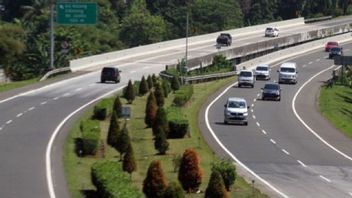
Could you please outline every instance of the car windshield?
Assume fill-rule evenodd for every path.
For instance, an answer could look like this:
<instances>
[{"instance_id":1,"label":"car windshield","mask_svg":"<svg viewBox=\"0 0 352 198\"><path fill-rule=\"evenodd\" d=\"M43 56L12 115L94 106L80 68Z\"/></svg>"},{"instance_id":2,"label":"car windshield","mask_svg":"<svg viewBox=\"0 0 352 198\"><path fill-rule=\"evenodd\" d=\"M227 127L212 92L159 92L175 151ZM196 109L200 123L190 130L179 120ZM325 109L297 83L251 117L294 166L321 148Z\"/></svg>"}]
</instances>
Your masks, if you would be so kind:
<instances>
[{"instance_id":1,"label":"car windshield","mask_svg":"<svg viewBox=\"0 0 352 198\"><path fill-rule=\"evenodd\" d=\"M246 106L245 102L241 101L229 101L228 106L230 108L246 108Z\"/></svg>"},{"instance_id":2,"label":"car windshield","mask_svg":"<svg viewBox=\"0 0 352 198\"><path fill-rule=\"evenodd\" d=\"M266 28L266 31L272 31L274 29L272 28Z\"/></svg>"},{"instance_id":3,"label":"car windshield","mask_svg":"<svg viewBox=\"0 0 352 198\"><path fill-rule=\"evenodd\" d=\"M268 71L268 67L259 66L255 69L258 71Z\"/></svg>"},{"instance_id":4,"label":"car windshield","mask_svg":"<svg viewBox=\"0 0 352 198\"><path fill-rule=\"evenodd\" d=\"M112 73L116 70L114 68L103 68L103 73Z\"/></svg>"},{"instance_id":5,"label":"car windshield","mask_svg":"<svg viewBox=\"0 0 352 198\"><path fill-rule=\"evenodd\" d=\"M264 89L274 90L278 90L279 88L280 87L276 84L266 84L264 87Z\"/></svg>"},{"instance_id":6,"label":"car windshield","mask_svg":"<svg viewBox=\"0 0 352 198\"><path fill-rule=\"evenodd\" d=\"M334 52L340 52L341 50L341 48L331 48L331 51Z\"/></svg>"},{"instance_id":7,"label":"car windshield","mask_svg":"<svg viewBox=\"0 0 352 198\"><path fill-rule=\"evenodd\" d=\"M252 75L252 73L250 72L242 72L244 71L240 72L240 76L247 77L251 77Z\"/></svg>"},{"instance_id":8,"label":"car windshield","mask_svg":"<svg viewBox=\"0 0 352 198\"><path fill-rule=\"evenodd\" d=\"M286 72L293 73L295 72L295 69L293 68L289 68L283 67L279 70L282 72Z\"/></svg>"}]
</instances>

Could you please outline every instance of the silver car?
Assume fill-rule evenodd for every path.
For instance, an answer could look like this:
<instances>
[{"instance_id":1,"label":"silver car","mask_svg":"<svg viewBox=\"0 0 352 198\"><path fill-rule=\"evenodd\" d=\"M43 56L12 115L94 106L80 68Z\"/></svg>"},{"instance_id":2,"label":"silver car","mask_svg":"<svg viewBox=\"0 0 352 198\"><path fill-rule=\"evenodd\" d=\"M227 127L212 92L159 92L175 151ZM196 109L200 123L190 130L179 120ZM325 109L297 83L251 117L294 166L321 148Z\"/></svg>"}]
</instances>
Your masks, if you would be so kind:
<instances>
[{"instance_id":1,"label":"silver car","mask_svg":"<svg viewBox=\"0 0 352 198\"><path fill-rule=\"evenodd\" d=\"M224 114L224 123L226 124L230 123L237 124L241 124L248 125L248 118L247 120L248 114L248 110L249 106L247 106L247 103L245 99L241 98L233 97L229 97L224 107L225 107Z\"/></svg>"}]
</instances>

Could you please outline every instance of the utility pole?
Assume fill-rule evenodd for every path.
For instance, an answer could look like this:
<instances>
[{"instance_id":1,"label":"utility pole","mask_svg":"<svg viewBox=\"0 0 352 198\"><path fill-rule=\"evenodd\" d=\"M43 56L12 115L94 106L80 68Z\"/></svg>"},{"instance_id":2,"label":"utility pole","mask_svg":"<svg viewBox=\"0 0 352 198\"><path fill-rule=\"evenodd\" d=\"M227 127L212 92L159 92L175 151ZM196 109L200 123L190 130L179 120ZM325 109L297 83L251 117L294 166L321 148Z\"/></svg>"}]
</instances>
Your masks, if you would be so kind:
<instances>
[{"instance_id":1,"label":"utility pole","mask_svg":"<svg viewBox=\"0 0 352 198\"><path fill-rule=\"evenodd\" d=\"M54 0L51 0L50 5L50 70L53 70L55 68L54 65L54 9L55 3L54 5Z\"/></svg>"},{"instance_id":2,"label":"utility pole","mask_svg":"<svg viewBox=\"0 0 352 198\"><path fill-rule=\"evenodd\" d=\"M186 23L186 45L185 60L185 67L188 68L187 66L188 58L188 43L189 27L189 15L188 10L187 8Z\"/></svg>"}]
</instances>

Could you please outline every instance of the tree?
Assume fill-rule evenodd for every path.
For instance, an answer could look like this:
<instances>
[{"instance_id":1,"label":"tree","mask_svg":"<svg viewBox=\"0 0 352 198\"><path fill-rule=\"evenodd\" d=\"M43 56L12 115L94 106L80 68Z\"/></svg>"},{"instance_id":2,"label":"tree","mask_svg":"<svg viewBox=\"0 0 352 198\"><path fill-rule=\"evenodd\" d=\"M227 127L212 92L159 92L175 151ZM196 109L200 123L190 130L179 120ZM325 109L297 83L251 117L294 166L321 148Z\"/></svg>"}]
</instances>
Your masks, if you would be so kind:
<instances>
[{"instance_id":1,"label":"tree","mask_svg":"<svg viewBox=\"0 0 352 198\"><path fill-rule=\"evenodd\" d=\"M231 186L233 185L236 179L236 168L234 164L229 161L223 160L222 161L214 163L213 163L212 167L212 171L216 171L220 173L223 179L225 187L227 191L230 191Z\"/></svg>"},{"instance_id":2,"label":"tree","mask_svg":"<svg viewBox=\"0 0 352 198\"><path fill-rule=\"evenodd\" d=\"M154 148L159 151L159 154L164 155L169 148L169 143L168 143L164 129L161 127L157 127L155 136L154 141Z\"/></svg>"},{"instance_id":3,"label":"tree","mask_svg":"<svg viewBox=\"0 0 352 198\"><path fill-rule=\"evenodd\" d=\"M131 175L129 176L132 177L132 173L137 170L137 165L135 160L134 155L133 149L131 144L130 143L125 154L123 158L123 171L127 172Z\"/></svg>"},{"instance_id":4,"label":"tree","mask_svg":"<svg viewBox=\"0 0 352 198\"><path fill-rule=\"evenodd\" d=\"M152 78L150 75L148 75L147 80L148 85L149 89L152 89L154 86Z\"/></svg>"},{"instance_id":5,"label":"tree","mask_svg":"<svg viewBox=\"0 0 352 198\"><path fill-rule=\"evenodd\" d=\"M151 163L147 171L147 175L143 182L143 191L147 198L161 198L166 187L167 186L163 171L161 166L160 161L156 160L152 162Z\"/></svg>"},{"instance_id":6,"label":"tree","mask_svg":"<svg viewBox=\"0 0 352 198\"><path fill-rule=\"evenodd\" d=\"M114 147L116 144L118 138L120 134L120 130L119 123L117 117L117 115L115 111L113 111L110 121L110 123L108 131L107 142L110 146Z\"/></svg>"},{"instance_id":7,"label":"tree","mask_svg":"<svg viewBox=\"0 0 352 198\"><path fill-rule=\"evenodd\" d=\"M167 187L164 192L162 196L162 198L185 198L185 194L183 190L179 184L175 182L171 182Z\"/></svg>"},{"instance_id":8,"label":"tree","mask_svg":"<svg viewBox=\"0 0 352 198\"><path fill-rule=\"evenodd\" d=\"M139 86L139 94L141 95L145 95L149 90L148 84L144 76L143 75Z\"/></svg>"},{"instance_id":9,"label":"tree","mask_svg":"<svg viewBox=\"0 0 352 198\"><path fill-rule=\"evenodd\" d=\"M165 79L162 80L162 84L164 95L164 97L167 98L169 93L171 92L171 87L169 81Z\"/></svg>"},{"instance_id":10,"label":"tree","mask_svg":"<svg viewBox=\"0 0 352 198\"><path fill-rule=\"evenodd\" d=\"M177 76L173 76L172 80L171 87L174 92L180 89L180 84L179 80Z\"/></svg>"},{"instance_id":11,"label":"tree","mask_svg":"<svg viewBox=\"0 0 352 198\"><path fill-rule=\"evenodd\" d=\"M129 104L133 104L132 103L135 98L134 88L131 80L129 80L127 87L125 91L125 97Z\"/></svg>"},{"instance_id":12,"label":"tree","mask_svg":"<svg viewBox=\"0 0 352 198\"><path fill-rule=\"evenodd\" d=\"M123 155L127 152L128 146L131 144L130 139L128 132L127 126L126 122L116 141L115 148L120 154L120 160L122 160Z\"/></svg>"},{"instance_id":13,"label":"tree","mask_svg":"<svg viewBox=\"0 0 352 198\"><path fill-rule=\"evenodd\" d=\"M148 127L152 127L155 121L157 113L158 108L155 96L153 91L151 91L147 99L147 102L145 112L145 123L147 126Z\"/></svg>"},{"instance_id":14,"label":"tree","mask_svg":"<svg viewBox=\"0 0 352 198\"><path fill-rule=\"evenodd\" d=\"M163 107L159 107L156 114L155 120L153 124L153 131L154 137L157 133L158 126L159 127L161 127L164 132L167 138L169 131L169 127L168 123L167 116L165 109Z\"/></svg>"},{"instance_id":15,"label":"tree","mask_svg":"<svg viewBox=\"0 0 352 198\"><path fill-rule=\"evenodd\" d=\"M115 101L114 99L113 112L117 113L116 114L117 118L121 118L122 116L122 104L119 96L116 96Z\"/></svg>"},{"instance_id":16,"label":"tree","mask_svg":"<svg viewBox=\"0 0 352 198\"><path fill-rule=\"evenodd\" d=\"M199 165L200 161L198 156L194 149L187 149L183 154L181 161L181 162L178 175L178 179L180 182L184 190L190 193L195 192L196 192L201 184L202 176L202 172Z\"/></svg>"},{"instance_id":17,"label":"tree","mask_svg":"<svg viewBox=\"0 0 352 198\"><path fill-rule=\"evenodd\" d=\"M153 73L151 78L152 78L153 83L154 85L158 84L158 79L154 73Z\"/></svg>"},{"instance_id":18,"label":"tree","mask_svg":"<svg viewBox=\"0 0 352 198\"><path fill-rule=\"evenodd\" d=\"M218 171L214 170L211 175L210 178L208 185L205 192L205 198L226 198L228 197L227 192L225 189L224 183L220 173Z\"/></svg>"},{"instance_id":19,"label":"tree","mask_svg":"<svg viewBox=\"0 0 352 198\"><path fill-rule=\"evenodd\" d=\"M160 107L164 106L165 102L165 97L163 89L160 83L158 81L155 85L154 83L155 87L155 93L154 93L155 95L158 107Z\"/></svg>"}]
</instances>

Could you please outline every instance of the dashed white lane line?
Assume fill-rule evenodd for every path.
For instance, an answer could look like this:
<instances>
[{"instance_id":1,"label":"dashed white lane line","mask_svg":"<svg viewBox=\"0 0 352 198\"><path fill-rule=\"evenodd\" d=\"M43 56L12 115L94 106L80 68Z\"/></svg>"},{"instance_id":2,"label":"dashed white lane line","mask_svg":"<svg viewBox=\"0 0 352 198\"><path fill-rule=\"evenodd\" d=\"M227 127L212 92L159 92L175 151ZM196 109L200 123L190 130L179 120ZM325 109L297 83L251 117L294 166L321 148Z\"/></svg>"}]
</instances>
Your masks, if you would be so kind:
<instances>
[{"instance_id":1,"label":"dashed white lane line","mask_svg":"<svg viewBox=\"0 0 352 198\"><path fill-rule=\"evenodd\" d=\"M302 67L304 68L308 66L304 64Z\"/></svg>"},{"instance_id":2,"label":"dashed white lane line","mask_svg":"<svg viewBox=\"0 0 352 198\"><path fill-rule=\"evenodd\" d=\"M266 135L267 135L267 132L264 130L262 130L262 133Z\"/></svg>"},{"instance_id":3,"label":"dashed white lane line","mask_svg":"<svg viewBox=\"0 0 352 198\"><path fill-rule=\"evenodd\" d=\"M67 97L71 94L69 92L64 94L63 93L62 97Z\"/></svg>"},{"instance_id":4,"label":"dashed white lane line","mask_svg":"<svg viewBox=\"0 0 352 198\"><path fill-rule=\"evenodd\" d=\"M257 99L255 98L254 97L253 102L256 102Z\"/></svg>"},{"instance_id":5,"label":"dashed white lane line","mask_svg":"<svg viewBox=\"0 0 352 198\"><path fill-rule=\"evenodd\" d=\"M328 182L329 183L331 183L331 180L321 175L319 177L324 180Z\"/></svg>"},{"instance_id":6,"label":"dashed white lane line","mask_svg":"<svg viewBox=\"0 0 352 198\"><path fill-rule=\"evenodd\" d=\"M260 123L258 122L256 122L256 124L259 128L260 127Z\"/></svg>"},{"instance_id":7,"label":"dashed white lane line","mask_svg":"<svg viewBox=\"0 0 352 198\"><path fill-rule=\"evenodd\" d=\"M129 72L132 73L130 74L135 73L137 72L134 70Z\"/></svg>"},{"instance_id":8,"label":"dashed white lane line","mask_svg":"<svg viewBox=\"0 0 352 198\"><path fill-rule=\"evenodd\" d=\"M315 62L318 62L322 59L319 58L315 60L317 61Z\"/></svg>"},{"instance_id":9,"label":"dashed white lane line","mask_svg":"<svg viewBox=\"0 0 352 198\"><path fill-rule=\"evenodd\" d=\"M261 94L259 93L258 92L257 97L260 97Z\"/></svg>"},{"instance_id":10,"label":"dashed white lane line","mask_svg":"<svg viewBox=\"0 0 352 198\"><path fill-rule=\"evenodd\" d=\"M40 104L43 105L47 104L47 101L43 101L45 102L41 102Z\"/></svg>"},{"instance_id":11,"label":"dashed white lane line","mask_svg":"<svg viewBox=\"0 0 352 198\"><path fill-rule=\"evenodd\" d=\"M252 114L254 111L252 108L251 110Z\"/></svg>"},{"instance_id":12,"label":"dashed white lane line","mask_svg":"<svg viewBox=\"0 0 352 198\"><path fill-rule=\"evenodd\" d=\"M277 142L272 139L269 140L274 144L277 144L275 143Z\"/></svg>"},{"instance_id":13,"label":"dashed white lane line","mask_svg":"<svg viewBox=\"0 0 352 198\"><path fill-rule=\"evenodd\" d=\"M307 64L312 64L313 62L312 61Z\"/></svg>"},{"instance_id":14,"label":"dashed white lane line","mask_svg":"<svg viewBox=\"0 0 352 198\"><path fill-rule=\"evenodd\" d=\"M253 119L256 119L256 116L254 115L252 115Z\"/></svg>"},{"instance_id":15,"label":"dashed white lane line","mask_svg":"<svg viewBox=\"0 0 352 198\"><path fill-rule=\"evenodd\" d=\"M290 153L284 149L281 150L287 155L290 155Z\"/></svg>"},{"instance_id":16,"label":"dashed white lane line","mask_svg":"<svg viewBox=\"0 0 352 198\"><path fill-rule=\"evenodd\" d=\"M305 169L307 167L302 161L298 160L296 161L303 166Z\"/></svg>"},{"instance_id":17,"label":"dashed white lane line","mask_svg":"<svg viewBox=\"0 0 352 198\"><path fill-rule=\"evenodd\" d=\"M31 111L35 109L35 107L31 107L27 110L30 111Z\"/></svg>"},{"instance_id":18,"label":"dashed white lane line","mask_svg":"<svg viewBox=\"0 0 352 198\"><path fill-rule=\"evenodd\" d=\"M20 113L16 115L17 118L22 116L23 114L24 113Z\"/></svg>"},{"instance_id":19,"label":"dashed white lane line","mask_svg":"<svg viewBox=\"0 0 352 198\"><path fill-rule=\"evenodd\" d=\"M12 123L12 120L9 120L5 123L8 124Z\"/></svg>"},{"instance_id":20,"label":"dashed white lane line","mask_svg":"<svg viewBox=\"0 0 352 198\"><path fill-rule=\"evenodd\" d=\"M77 92L79 91L82 90L82 88L78 88L74 90Z\"/></svg>"},{"instance_id":21,"label":"dashed white lane line","mask_svg":"<svg viewBox=\"0 0 352 198\"><path fill-rule=\"evenodd\" d=\"M254 104L250 105L253 107L254 107Z\"/></svg>"},{"instance_id":22,"label":"dashed white lane line","mask_svg":"<svg viewBox=\"0 0 352 198\"><path fill-rule=\"evenodd\" d=\"M57 97L53 98L53 100L58 100L59 98L60 97Z\"/></svg>"}]
</instances>

